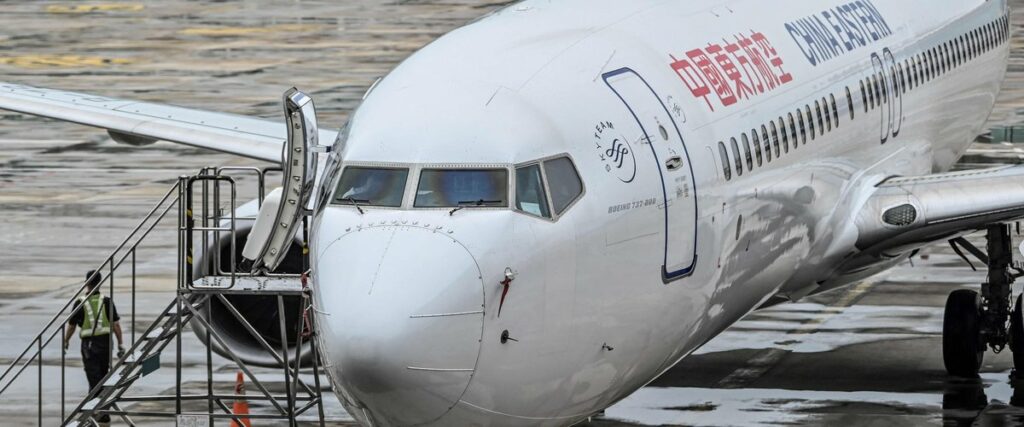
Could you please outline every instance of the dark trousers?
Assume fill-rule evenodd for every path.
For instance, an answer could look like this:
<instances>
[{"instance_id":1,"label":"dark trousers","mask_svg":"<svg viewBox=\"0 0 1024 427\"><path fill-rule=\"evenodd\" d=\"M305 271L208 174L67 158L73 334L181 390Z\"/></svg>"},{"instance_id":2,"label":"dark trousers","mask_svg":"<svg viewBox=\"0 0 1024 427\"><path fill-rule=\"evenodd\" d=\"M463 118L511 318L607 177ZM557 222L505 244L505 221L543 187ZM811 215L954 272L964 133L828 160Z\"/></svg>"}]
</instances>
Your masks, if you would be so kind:
<instances>
[{"instance_id":1,"label":"dark trousers","mask_svg":"<svg viewBox=\"0 0 1024 427\"><path fill-rule=\"evenodd\" d=\"M103 336L83 338L81 350L84 367L88 382L90 391L95 390L109 371L110 365L111 348L109 335L103 335ZM104 422L109 422L109 416L104 415L97 420Z\"/></svg>"}]
</instances>

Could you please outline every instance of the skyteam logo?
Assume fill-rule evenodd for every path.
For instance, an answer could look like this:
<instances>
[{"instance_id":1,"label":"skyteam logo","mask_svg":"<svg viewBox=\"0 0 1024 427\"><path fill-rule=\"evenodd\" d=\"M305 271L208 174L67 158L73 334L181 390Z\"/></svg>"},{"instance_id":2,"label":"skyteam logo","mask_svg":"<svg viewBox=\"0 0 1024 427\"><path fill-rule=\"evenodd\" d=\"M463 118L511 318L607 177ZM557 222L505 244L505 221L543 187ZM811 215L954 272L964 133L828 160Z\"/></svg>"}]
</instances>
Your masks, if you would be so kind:
<instances>
[{"instance_id":1,"label":"skyteam logo","mask_svg":"<svg viewBox=\"0 0 1024 427\"><path fill-rule=\"evenodd\" d=\"M604 168L606 172L613 175L623 183L631 183L636 177L636 160L632 147L622 134L615 130L615 125L609 121L600 122L595 128L594 137L598 157L604 164Z\"/></svg>"}]
</instances>

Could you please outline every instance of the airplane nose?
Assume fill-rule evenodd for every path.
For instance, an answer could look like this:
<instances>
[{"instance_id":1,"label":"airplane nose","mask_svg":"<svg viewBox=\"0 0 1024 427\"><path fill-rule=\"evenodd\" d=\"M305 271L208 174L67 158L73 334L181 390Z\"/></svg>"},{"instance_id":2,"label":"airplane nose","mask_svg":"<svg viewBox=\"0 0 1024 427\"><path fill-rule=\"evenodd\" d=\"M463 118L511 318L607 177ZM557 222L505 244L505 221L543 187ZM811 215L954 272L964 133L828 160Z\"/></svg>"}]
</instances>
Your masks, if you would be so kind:
<instances>
[{"instance_id":1,"label":"airplane nose","mask_svg":"<svg viewBox=\"0 0 1024 427\"><path fill-rule=\"evenodd\" d=\"M405 227L380 227L354 230L329 244L316 262L317 287L326 314L320 324L329 365L335 383L342 388L340 396L363 411L378 425L408 425L430 423L440 419L458 402L467 388L476 367L482 333L484 296L480 270L470 252L445 230Z\"/></svg>"}]
</instances>

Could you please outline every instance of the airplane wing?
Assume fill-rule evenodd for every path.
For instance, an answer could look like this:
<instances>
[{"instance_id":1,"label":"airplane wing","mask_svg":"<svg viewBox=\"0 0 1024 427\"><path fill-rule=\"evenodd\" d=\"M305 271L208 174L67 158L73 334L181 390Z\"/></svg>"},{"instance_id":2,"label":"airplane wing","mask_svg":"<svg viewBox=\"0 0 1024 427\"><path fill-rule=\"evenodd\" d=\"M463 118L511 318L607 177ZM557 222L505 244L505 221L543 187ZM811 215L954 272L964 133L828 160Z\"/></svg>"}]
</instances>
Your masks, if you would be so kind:
<instances>
[{"instance_id":1,"label":"airplane wing","mask_svg":"<svg viewBox=\"0 0 1024 427\"><path fill-rule=\"evenodd\" d=\"M911 177L892 178L879 184L855 222L859 233L856 245L864 254L876 256L897 255L935 241L947 240L969 232L981 229L990 224L1015 220L1024 218L1024 165Z\"/></svg>"},{"instance_id":2,"label":"airplane wing","mask_svg":"<svg viewBox=\"0 0 1024 427\"><path fill-rule=\"evenodd\" d=\"M116 141L142 146L160 140L209 149L275 163L281 163L281 152L287 133L283 120L279 122L260 118L198 110L166 105L117 99L94 95L39 88L0 82L0 109L76 123L106 129ZM328 129L320 129L319 141L333 141L338 132Z\"/></svg>"}]
</instances>

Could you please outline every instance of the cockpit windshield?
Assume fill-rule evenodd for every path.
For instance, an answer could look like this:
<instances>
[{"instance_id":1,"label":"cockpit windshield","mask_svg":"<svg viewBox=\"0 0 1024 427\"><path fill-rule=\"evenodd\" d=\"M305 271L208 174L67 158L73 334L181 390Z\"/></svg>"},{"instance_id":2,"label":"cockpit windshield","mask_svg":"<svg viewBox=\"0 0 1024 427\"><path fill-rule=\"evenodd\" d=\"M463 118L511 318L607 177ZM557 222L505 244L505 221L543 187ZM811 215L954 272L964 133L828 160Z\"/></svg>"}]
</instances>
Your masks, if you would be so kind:
<instances>
[{"instance_id":1,"label":"cockpit windshield","mask_svg":"<svg viewBox=\"0 0 1024 427\"><path fill-rule=\"evenodd\" d=\"M401 207L407 181L409 170L404 168L380 168L349 166L344 169L335 192L332 203L362 206Z\"/></svg>"},{"instance_id":2,"label":"cockpit windshield","mask_svg":"<svg viewBox=\"0 0 1024 427\"><path fill-rule=\"evenodd\" d=\"M418 208L474 207L508 207L508 171L504 169L422 169L420 176L414 206Z\"/></svg>"}]
</instances>

